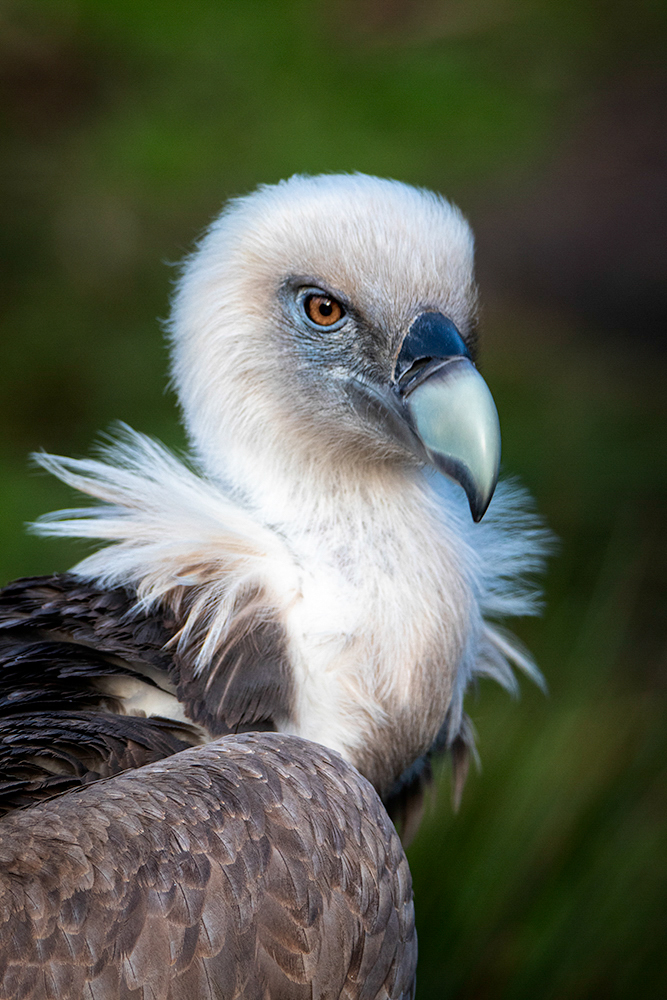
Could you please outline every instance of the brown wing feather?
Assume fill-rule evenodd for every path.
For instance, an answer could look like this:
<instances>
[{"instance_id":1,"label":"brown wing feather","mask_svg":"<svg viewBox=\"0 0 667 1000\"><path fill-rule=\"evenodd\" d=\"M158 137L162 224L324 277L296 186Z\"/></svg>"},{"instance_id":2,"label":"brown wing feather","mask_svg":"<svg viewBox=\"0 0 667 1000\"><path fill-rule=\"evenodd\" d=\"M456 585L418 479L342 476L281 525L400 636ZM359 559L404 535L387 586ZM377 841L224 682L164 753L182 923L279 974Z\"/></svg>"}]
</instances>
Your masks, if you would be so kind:
<instances>
[{"instance_id":1,"label":"brown wing feather","mask_svg":"<svg viewBox=\"0 0 667 1000\"><path fill-rule=\"evenodd\" d=\"M136 594L123 587L108 589L70 574L56 574L50 577L27 578L15 581L0 590L0 716L8 712L2 694L9 690L13 712L16 708L18 693L35 708L57 695L68 709L75 700L82 708L95 707L103 711L115 711L110 697L101 698L99 678L112 675L142 678L176 694L189 718L215 736L242 731L272 730L292 716L294 694L283 626L266 616L266 601L247 598L259 617L239 616L243 626L228 637L205 672L195 671L194 663L205 634L194 634L182 648L175 641L187 617L193 593L172 608L167 606L146 613L138 607ZM25 683L26 670L30 670L30 685Z\"/></svg>"},{"instance_id":2,"label":"brown wing feather","mask_svg":"<svg viewBox=\"0 0 667 1000\"><path fill-rule=\"evenodd\" d=\"M132 613L137 596L123 588L107 589L67 573L44 577L24 578L12 582L0 590L0 630L7 632L23 629L38 631L45 635L56 634L82 645L129 660L145 661L166 672L173 670L173 657L164 647L178 627L173 616L167 611L160 615L138 615Z\"/></svg>"},{"instance_id":3,"label":"brown wing feather","mask_svg":"<svg viewBox=\"0 0 667 1000\"><path fill-rule=\"evenodd\" d=\"M0 998L107 1000L132 997L138 1000L280 1000L320 997L408 998L413 996L416 947L410 873L399 840L375 792L365 780L333 752L294 737L267 733L230 737L91 785L0 820Z\"/></svg>"},{"instance_id":4,"label":"brown wing feather","mask_svg":"<svg viewBox=\"0 0 667 1000\"><path fill-rule=\"evenodd\" d=\"M15 808L24 808L46 798L105 777L161 759L186 748L203 742L199 731L185 724L159 718L147 718L80 711L60 711L56 713L39 712L27 714L13 714L7 719L0 718L0 816Z\"/></svg>"}]
</instances>

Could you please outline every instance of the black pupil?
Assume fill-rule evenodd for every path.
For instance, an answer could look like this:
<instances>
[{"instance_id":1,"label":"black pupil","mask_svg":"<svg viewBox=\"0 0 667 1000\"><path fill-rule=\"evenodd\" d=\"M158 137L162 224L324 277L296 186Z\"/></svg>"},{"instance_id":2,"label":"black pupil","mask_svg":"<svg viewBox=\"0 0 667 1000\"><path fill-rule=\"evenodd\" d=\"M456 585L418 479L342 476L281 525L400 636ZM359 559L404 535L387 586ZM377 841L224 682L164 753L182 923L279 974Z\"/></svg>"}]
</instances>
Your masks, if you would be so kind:
<instances>
[{"instance_id":1,"label":"black pupil","mask_svg":"<svg viewBox=\"0 0 667 1000\"><path fill-rule=\"evenodd\" d=\"M333 306L330 300L322 300L319 304L319 311L323 316L327 317L331 315L333 311Z\"/></svg>"}]
</instances>

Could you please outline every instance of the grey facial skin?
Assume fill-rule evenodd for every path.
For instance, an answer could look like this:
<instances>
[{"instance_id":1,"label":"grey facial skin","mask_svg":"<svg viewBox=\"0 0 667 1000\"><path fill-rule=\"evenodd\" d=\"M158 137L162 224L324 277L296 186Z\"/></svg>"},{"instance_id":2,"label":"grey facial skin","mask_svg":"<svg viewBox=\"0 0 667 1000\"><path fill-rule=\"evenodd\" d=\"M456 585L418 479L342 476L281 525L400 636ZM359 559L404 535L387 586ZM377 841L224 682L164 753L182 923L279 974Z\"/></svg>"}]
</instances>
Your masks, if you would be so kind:
<instances>
[{"instance_id":1,"label":"grey facial skin","mask_svg":"<svg viewBox=\"0 0 667 1000\"><path fill-rule=\"evenodd\" d=\"M501 446L499 419L493 397L475 365L466 342L452 320L436 310L424 310L413 319L401 343L395 362L391 362L381 335L377 337L382 346L376 359L364 353L371 338L358 335L364 320L340 289L328 290L319 279L291 277L279 292L291 326L299 330L298 344L304 352L303 367L308 373L307 384L302 385L302 392L313 390L313 372L326 372L326 409L330 415L335 384L366 422L383 428L395 441L461 485L467 496L473 521L479 522L489 506L498 480ZM325 328L307 319L303 304L311 294L328 296L343 308L341 319ZM373 329L372 320L365 329Z\"/></svg>"}]
</instances>

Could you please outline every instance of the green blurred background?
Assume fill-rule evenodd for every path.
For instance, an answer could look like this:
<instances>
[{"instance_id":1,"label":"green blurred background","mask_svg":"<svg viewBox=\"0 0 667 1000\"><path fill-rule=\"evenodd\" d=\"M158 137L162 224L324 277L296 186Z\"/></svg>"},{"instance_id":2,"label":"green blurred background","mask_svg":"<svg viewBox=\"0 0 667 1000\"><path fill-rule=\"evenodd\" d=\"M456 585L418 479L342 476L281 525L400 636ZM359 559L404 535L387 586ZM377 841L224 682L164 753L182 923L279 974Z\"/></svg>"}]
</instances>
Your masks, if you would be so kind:
<instances>
[{"instance_id":1,"label":"green blurred background","mask_svg":"<svg viewBox=\"0 0 667 1000\"><path fill-rule=\"evenodd\" d=\"M30 469L25 456L38 447L85 455L98 432L117 417L178 447L183 443L172 396L164 392L166 357L158 321L167 315L173 267L227 196L297 172L360 170L437 188L460 204L477 231L485 371L502 415L505 469L525 481L561 542L547 578L546 614L516 627L536 655L551 688L547 698L525 683L519 704L488 683L467 704L478 730L483 770L470 777L459 815L450 812L447 773L411 852L420 938L419 999L667 997L666 653L664 633L666 549L665 251L667 138L664 4L582 0L285 0L281 1L17 0L0 5L0 87L2 158L0 329L0 580L69 567L82 551L75 546L26 537L23 522L72 500L65 488Z\"/></svg>"}]
</instances>

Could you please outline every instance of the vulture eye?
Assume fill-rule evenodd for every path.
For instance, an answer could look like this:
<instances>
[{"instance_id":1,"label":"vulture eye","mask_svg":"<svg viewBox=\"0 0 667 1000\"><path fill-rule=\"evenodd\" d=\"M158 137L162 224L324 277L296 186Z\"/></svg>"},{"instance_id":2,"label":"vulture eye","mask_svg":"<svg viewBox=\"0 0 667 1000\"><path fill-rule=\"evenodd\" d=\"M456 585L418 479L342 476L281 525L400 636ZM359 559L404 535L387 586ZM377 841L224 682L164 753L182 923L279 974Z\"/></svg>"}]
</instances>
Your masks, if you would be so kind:
<instances>
[{"instance_id":1,"label":"vulture eye","mask_svg":"<svg viewBox=\"0 0 667 1000\"><path fill-rule=\"evenodd\" d=\"M336 299L321 291L314 291L308 290L302 300L302 307L308 320L317 327L330 328L340 325L346 314L342 305Z\"/></svg>"}]
</instances>

